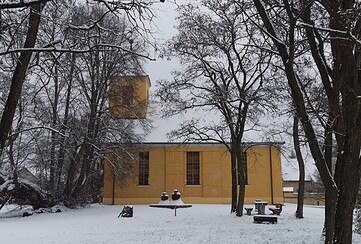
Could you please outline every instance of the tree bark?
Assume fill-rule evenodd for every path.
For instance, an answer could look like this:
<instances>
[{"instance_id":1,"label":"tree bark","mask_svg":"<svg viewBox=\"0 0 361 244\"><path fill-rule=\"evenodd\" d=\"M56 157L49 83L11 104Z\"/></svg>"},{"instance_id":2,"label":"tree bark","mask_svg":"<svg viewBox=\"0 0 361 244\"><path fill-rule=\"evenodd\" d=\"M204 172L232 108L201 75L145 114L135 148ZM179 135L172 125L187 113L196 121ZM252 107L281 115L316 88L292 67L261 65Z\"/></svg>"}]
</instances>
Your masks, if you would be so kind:
<instances>
[{"instance_id":1,"label":"tree bark","mask_svg":"<svg viewBox=\"0 0 361 244\"><path fill-rule=\"evenodd\" d=\"M341 166L336 168L336 170L340 175L339 181L337 183L339 188L338 199L336 207L335 221L334 242L337 243L352 243L352 234L353 212L357 194L358 194L360 178L359 159L358 157L360 149L361 140L360 135L353 130L353 134L349 135L346 139L344 151L340 155L341 159L337 163L341 162ZM357 155L354 153L357 149Z\"/></svg>"},{"instance_id":2,"label":"tree bark","mask_svg":"<svg viewBox=\"0 0 361 244\"><path fill-rule=\"evenodd\" d=\"M231 151L231 176L232 184L231 209L231 213L232 213L236 212L237 208L237 159L235 155Z\"/></svg>"},{"instance_id":3,"label":"tree bark","mask_svg":"<svg viewBox=\"0 0 361 244\"><path fill-rule=\"evenodd\" d=\"M32 52L26 51L22 51L18 60L12 77L10 90L4 109L0 123L0 155L1 157L4 148L5 148L9 133L11 129L13 120L18 102L22 91L22 87L25 80L27 70L32 56ZM29 25L24 46L24 48L33 48L35 45L38 33L41 17L42 4L38 3L30 6Z\"/></svg>"},{"instance_id":4,"label":"tree bark","mask_svg":"<svg viewBox=\"0 0 361 244\"><path fill-rule=\"evenodd\" d=\"M331 48L333 56L333 70L335 74L335 81L340 85L340 95L342 96L341 107L341 114L344 125L342 133L344 141L338 144L339 151L335 171L335 179L339 190L336 208L335 220L334 243L352 243L352 231L353 211L359 187L360 173L359 161L361 144L361 135L360 126L361 122L360 107L360 103L357 96L361 94L361 80L359 75L360 61L360 50L348 39L349 23L352 19L343 15L343 14L354 10L354 1L345 0L343 1L333 1L329 6L330 21L329 25L331 29L339 30L342 32L331 32ZM360 33L352 33L359 37Z\"/></svg>"},{"instance_id":5,"label":"tree bark","mask_svg":"<svg viewBox=\"0 0 361 244\"><path fill-rule=\"evenodd\" d=\"M324 226L325 232L325 243L331 243L333 242L335 223L336 203L337 195L331 195L336 193L332 192L328 192L328 190L325 194L325 222ZM331 120L332 116L329 116L324 135L325 139L324 148L324 153L327 166L329 168L330 172L333 172L332 157L332 128L328 125L332 125L332 121Z\"/></svg>"},{"instance_id":6,"label":"tree bark","mask_svg":"<svg viewBox=\"0 0 361 244\"><path fill-rule=\"evenodd\" d=\"M60 133L64 135L65 133L68 129L70 104L71 92L73 85L73 79L75 68L76 53L72 53L71 56L71 66L69 76L69 81L66 94L66 99L64 112L64 116L62 124L60 131ZM56 176L55 178L57 187L57 191L56 196L58 197L60 194L59 190L59 186L61 182L61 175L63 168L65 160L65 156L67 145L67 140L69 139L64 137L61 142L59 151L57 168L56 169Z\"/></svg>"},{"instance_id":7,"label":"tree bark","mask_svg":"<svg viewBox=\"0 0 361 244\"><path fill-rule=\"evenodd\" d=\"M99 117L99 99L101 96L101 92L100 85L103 81L104 83L103 74L100 69L101 63L99 49L94 54L94 60L93 65L96 66L91 68L91 87L89 92L90 94L89 104L90 108L89 120L87 125L87 129L84 138L83 145L81 146L85 149L82 152L80 165L81 165L80 171L72 192L72 197L75 198L80 197L81 192L88 180L88 177L92 162L94 162L94 148L95 138L97 137L98 131L97 132L98 127L97 125ZM84 86L82 91L87 92L86 86Z\"/></svg>"},{"instance_id":8,"label":"tree bark","mask_svg":"<svg viewBox=\"0 0 361 244\"><path fill-rule=\"evenodd\" d=\"M50 172L49 181L51 193L54 197L56 193L57 184L56 177L56 170L57 166L56 157L56 147L58 143L58 136L56 132L55 131L58 121L58 114L59 92L59 86L58 71L57 62L54 57L54 63L55 63L53 76L54 74L54 100L52 104L52 112L51 117L52 115L51 124L53 129L51 133L51 139L50 160Z\"/></svg>"},{"instance_id":9,"label":"tree bark","mask_svg":"<svg viewBox=\"0 0 361 244\"><path fill-rule=\"evenodd\" d=\"M302 157L302 153L300 149L300 143L298 129L298 120L297 116L294 116L293 127L293 139L295 151L299 169L299 178L298 195L297 204L296 217L299 218L303 218L304 194L305 182L305 167L304 162Z\"/></svg>"},{"instance_id":10,"label":"tree bark","mask_svg":"<svg viewBox=\"0 0 361 244\"><path fill-rule=\"evenodd\" d=\"M236 214L238 216L243 216L244 203L245 195L246 177L247 171L246 173L245 166L245 162L241 158L241 156L240 151L242 150L240 146L238 146L237 157L237 161L239 180L238 178L239 183L239 187L238 198Z\"/></svg>"},{"instance_id":11,"label":"tree bark","mask_svg":"<svg viewBox=\"0 0 361 244\"><path fill-rule=\"evenodd\" d=\"M80 155L82 155L83 149L84 151L82 144L79 148L75 143L74 148L73 156L71 158L70 164L67 173L66 178L66 182L63 194L65 200L65 204L70 207L74 206L74 200L72 196L72 192L74 187L75 182L77 173L77 163L79 160Z\"/></svg>"}]
</instances>

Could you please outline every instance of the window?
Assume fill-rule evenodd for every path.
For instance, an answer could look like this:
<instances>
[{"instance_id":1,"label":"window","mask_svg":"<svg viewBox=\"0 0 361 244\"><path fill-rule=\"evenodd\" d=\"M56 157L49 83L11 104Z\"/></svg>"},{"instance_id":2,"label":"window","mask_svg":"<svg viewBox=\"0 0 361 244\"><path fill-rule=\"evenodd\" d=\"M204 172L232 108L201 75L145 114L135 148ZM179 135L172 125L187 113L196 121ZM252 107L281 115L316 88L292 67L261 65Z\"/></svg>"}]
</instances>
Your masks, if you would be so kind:
<instances>
[{"instance_id":1,"label":"window","mask_svg":"<svg viewBox=\"0 0 361 244\"><path fill-rule=\"evenodd\" d=\"M241 154L241 162L239 162L244 164L245 176L245 182L247 186L248 184L248 179L247 164L247 155L246 151L242 151ZM238 184L240 184L240 174L238 171Z\"/></svg>"},{"instance_id":2,"label":"window","mask_svg":"<svg viewBox=\"0 0 361 244\"><path fill-rule=\"evenodd\" d=\"M187 185L199 185L200 183L200 167L199 152L187 152L186 171L187 169Z\"/></svg>"},{"instance_id":3,"label":"window","mask_svg":"<svg viewBox=\"0 0 361 244\"><path fill-rule=\"evenodd\" d=\"M140 152L139 155L139 185L149 185L149 152Z\"/></svg>"},{"instance_id":4,"label":"window","mask_svg":"<svg viewBox=\"0 0 361 244\"><path fill-rule=\"evenodd\" d=\"M133 95L134 89L133 91L133 86L129 86L131 85L127 86L123 86L122 89L122 103L123 105L127 105L128 106L133 104Z\"/></svg>"}]
</instances>

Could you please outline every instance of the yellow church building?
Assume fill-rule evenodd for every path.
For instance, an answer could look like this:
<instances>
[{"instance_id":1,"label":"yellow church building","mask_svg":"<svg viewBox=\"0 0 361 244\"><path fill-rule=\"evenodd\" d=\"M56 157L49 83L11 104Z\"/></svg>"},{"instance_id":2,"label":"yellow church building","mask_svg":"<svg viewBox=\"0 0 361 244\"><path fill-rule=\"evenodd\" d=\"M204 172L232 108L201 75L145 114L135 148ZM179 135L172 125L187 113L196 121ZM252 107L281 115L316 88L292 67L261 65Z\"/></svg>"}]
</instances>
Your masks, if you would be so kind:
<instances>
[{"instance_id":1,"label":"yellow church building","mask_svg":"<svg viewBox=\"0 0 361 244\"><path fill-rule=\"evenodd\" d=\"M108 156L104 166L104 183L103 204L151 204L158 203L162 192L166 192L170 195L176 188L181 194L183 202L196 204L215 203L219 204L231 202L231 162L230 155L225 146L218 143L199 143L189 144L165 143L144 143L135 147L139 152L133 163L137 165L133 175L129 176L127 180L120 181L113 169L113 164ZM244 151L244 157L247 167L247 179L245 203L251 205L257 198L272 204L279 202L283 203L283 196L280 147L282 143L270 142L268 143L246 143L241 145Z\"/></svg>"},{"instance_id":2,"label":"yellow church building","mask_svg":"<svg viewBox=\"0 0 361 244\"><path fill-rule=\"evenodd\" d=\"M230 154L224 145L217 143L191 143L187 144L173 143L150 143L135 144L105 152L104 173L103 204L151 204L158 203L163 192L170 194L176 189L180 192L184 203L215 203L219 204L231 202L231 161ZM284 202L283 196L280 147L282 143L274 142L262 142L260 143L245 143L239 146L243 149L243 159L246 163L247 180L245 200L245 204L251 204L258 198L271 204ZM141 119L146 117L150 83L148 76L125 76L114 78L109 89L109 111L114 118L123 119ZM127 174L122 173L122 167L128 167Z\"/></svg>"}]
</instances>

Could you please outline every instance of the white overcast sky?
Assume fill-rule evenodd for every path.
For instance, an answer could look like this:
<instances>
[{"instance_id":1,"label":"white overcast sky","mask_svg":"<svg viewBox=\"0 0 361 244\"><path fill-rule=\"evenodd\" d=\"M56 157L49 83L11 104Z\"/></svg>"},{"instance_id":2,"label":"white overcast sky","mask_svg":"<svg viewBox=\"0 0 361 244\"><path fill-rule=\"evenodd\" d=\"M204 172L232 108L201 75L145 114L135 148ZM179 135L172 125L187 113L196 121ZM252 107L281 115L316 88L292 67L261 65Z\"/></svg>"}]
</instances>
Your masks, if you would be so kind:
<instances>
[{"instance_id":1,"label":"white overcast sky","mask_svg":"<svg viewBox=\"0 0 361 244\"><path fill-rule=\"evenodd\" d=\"M175 10L176 8L174 1L167 1L164 3L157 3L153 5L156 16L154 23L151 29L154 33L154 36L160 45L177 33L177 31L175 27L177 14ZM170 60L158 58L156 53L150 49L150 55L155 57L157 61L149 61L145 67L147 74L150 78L152 85L150 89L150 96L151 100L155 101L154 93L156 86L158 80L166 79L170 80L172 77L171 72L180 68L180 64L175 60ZM149 116L154 122L155 129L146 139L146 141L150 142L169 141L165 134L172 130L178 128L180 123L188 117L175 117L167 119L161 119L160 114L159 107L154 104L150 104L150 109L155 112ZM261 141L268 140L267 136L264 136L263 132L253 131L245 134L245 141ZM215 117L209 114L203 116L208 118ZM177 1L178 4L188 2L190 1Z\"/></svg>"},{"instance_id":2,"label":"white overcast sky","mask_svg":"<svg viewBox=\"0 0 361 244\"><path fill-rule=\"evenodd\" d=\"M175 27L176 23L176 5L171 1L167 1L164 3L157 3L153 5L157 17L154 22L152 29L154 32L154 36L160 45L177 33ZM168 79L172 79L171 72L179 67L177 60L170 60L162 59L157 57L158 54L151 51L150 54L155 55L156 61L149 61L146 66L146 71L150 78L152 85L150 89L150 99L155 101L154 93L157 80ZM151 142L168 141L166 133L177 128L182 119L180 118L160 119L160 113L153 103L149 109L154 111L154 114L150 117L153 119L156 129L148 136L146 140Z\"/></svg>"},{"instance_id":3,"label":"white overcast sky","mask_svg":"<svg viewBox=\"0 0 361 244\"><path fill-rule=\"evenodd\" d=\"M172 1L167 1L164 3L155 3L153 6L156 16L154 23L151 29L154 33L154 36L160 45L177 33L176 27L176 4ZM156 84L158 80L166 79L170 80L172 77L171 72L177 69L180 69L180 64L175 60L170 60L158 58L156 53L150 49L150 55L155 57L157 61L149 61L145 67L147 75L149 75L152 85L150 89L150 96L151 100L155 100L154 92L156 88ZM154 125L156 128L145 140L150 142L169 141L165 134L173 129L178 128L178 124L188 117L178 117L166 119L161 119L160 116L159 106L155 106L154 104L150 104L150 110L156 111L148 117L154 120ZM254 131L250 132L247 132L244 137L245 141L265 141L270 139L279 141L284 139L280 137L276 138L267 135L262 131ZM269 130L269 124L273 123L266 117L264 126ZM177 0L178 4L182 3L183 4L192 0ZM217 118L213 115L207 114L202 117L211 118Z\"/></svg>"},{"instance_id":4,"label":"white overcast sky","mask_svg":"<svg viewBox=\"0 0 361 244\"><path fill-rule=\"evenodd\" d=\"M257 141L259 142L271 140L276 141L284 141L285 143L282 150L283 174L286 179L297 179L298 174L297 165L295 162L289 159L290 150L293 150L292 137L284 133L270 137L265 131L254 131L245 133L244 137L244 141ZM176 7L173 1L167 1L163 4L155 4L154 7L157 17L155 20L155 26L151 29L157 32L154 35L158 40L160 44L175 35L178 31L175 29L177 12L175 11ZM179 128L179 124L188 117L178 117L166 119L161 119L159 108L152 103L150 108L155 113L149 117L155 122L152 124L156 127L146 139L149 142L164 142L169 141L165 134L172 130ZM155 100L154 93L156 86L157 80L173 78L170 72L180 68L179 63L175 60L159 59L155 53L156 61L148 62L145 68L148 76L149 75L152 85L150 89L150 96L151 100ZM280 130L293 129L286 125L287 118L280 117L276 118L264 117L263 127L267 130ZM306 152L305 156L306 166L306 172L307 178L313 175L315 167L312 158ZM184 3L189 1L187 0L182 1L178 0L178 3ZM308 151L305 147L304 150Z\"/></svg>"}]
</instances>

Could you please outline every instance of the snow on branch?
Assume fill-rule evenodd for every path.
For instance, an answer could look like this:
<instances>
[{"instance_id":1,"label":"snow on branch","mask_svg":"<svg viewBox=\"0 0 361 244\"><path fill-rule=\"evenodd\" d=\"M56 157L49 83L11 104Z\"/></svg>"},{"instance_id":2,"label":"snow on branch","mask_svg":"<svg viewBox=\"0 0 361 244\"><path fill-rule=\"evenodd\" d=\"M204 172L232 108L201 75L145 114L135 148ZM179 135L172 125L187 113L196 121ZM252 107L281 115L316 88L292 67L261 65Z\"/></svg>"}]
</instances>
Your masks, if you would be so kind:
<instances>
[{"instance_id":1,"label":"snow on branch","mask_svg":"<svg viewBox=\"0 0 361 244\"><path fill-rule=\"evenodd\" d=\"M10 50L2 51L0 51L0 56L14 53L25 52L50 52L77 53L87 53L92 51L99 47L110 47L118 49L125 52L130 53L139 57L141 57L149 60L150 61L155 61L155 59L150 57L147 55L140 54L135 52L128 49L123 48L118 45L110 44L98 44L91 47L82 49L63 48L51 47L45 47L25 48L18 48Z\"/></svg>"},{"instance_id":2,"label":"snow on branch","mask_svg":"<svg viewBox=\"0 0 361 244\"><path fill-rule=\"evenodd\" d=\"M303 27L307 27L315 29L320 31L324 31L325 32L338 34L344 36L345 39L348 38L354 42L356 44L360 46L361 46L361 40L355 36L352 32L348 31L340 30L329 28L320 27L303 22L300 22L299 25ZM338 38L340 38L339 36Z\"/></svg>"},{"instance_id":3,"label":"snow on branch","mask_svg":"<svg viewBox=\"0 0 361 244\"><path fill-rule=\"evenodd\" d=\"M116 1L112 0L111 1L107 0L93 0L94 2L103 3L108 9L113 11L118 9L127 10L125 11L135 10L133 9L139 10L152 4L152 2L150 1L136 1L132 0L128 1L120 0Z\"/></svg>"},{"instance_id":4,"label":"snow on branch","mask_svg":"<svg viewBox=\"0 0 361 244\"><path fill-rule=\"evenodd\" d=\"M10 9L26 7L32 6L32 5L41 3L45 3L51 0L0 0L0 9Z\"/></svg>"},{"instance_id":5,"label":"snow on branch","mask_svg":"<svg viewBox=\"0 0 361 244\"><path fill-rule=\"evenodd\" d=\"M8 136L8 138L14 137L15 136L26 131L34 130L39 129L46 129L54 132L63 137L68 137L68 135L63 134L59 131L47 126L40 126L36 127L33 127L31 128L18 131L15 132Z\"/></svg>"}]
</instances>

